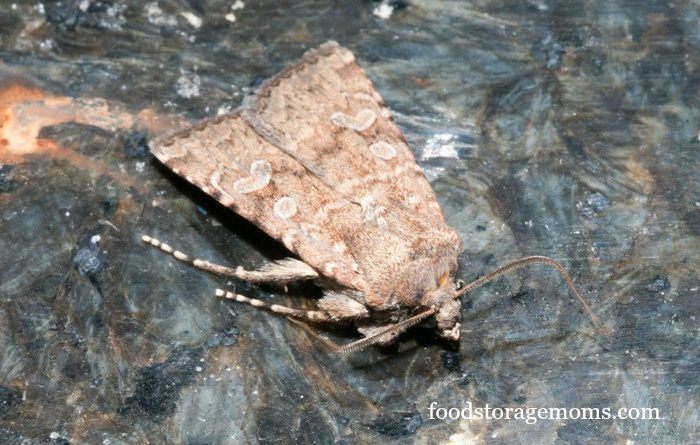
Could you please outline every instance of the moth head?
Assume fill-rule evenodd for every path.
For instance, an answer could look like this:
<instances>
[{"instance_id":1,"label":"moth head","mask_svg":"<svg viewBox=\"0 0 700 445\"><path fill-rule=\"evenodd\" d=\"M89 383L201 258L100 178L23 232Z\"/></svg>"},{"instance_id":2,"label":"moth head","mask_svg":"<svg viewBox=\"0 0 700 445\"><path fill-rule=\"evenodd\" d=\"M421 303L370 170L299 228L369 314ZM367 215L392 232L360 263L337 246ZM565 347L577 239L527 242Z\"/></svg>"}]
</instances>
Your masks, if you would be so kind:
<instances>
[{"instance_id":1,"label":"moth head","mask_svg":"<svg viewBox=\"0 0 700 445\"><path fill-rule=\"evenodd\" d=\"M433 291L427 293L424 298L423 304L436 310L435 318L440 336L448 340L453 341L459 340L460 332L461 301L455 298L457 291L457 285L449 274L444 274L438 281L438 287Z\"/></svg>"}]
</instances>

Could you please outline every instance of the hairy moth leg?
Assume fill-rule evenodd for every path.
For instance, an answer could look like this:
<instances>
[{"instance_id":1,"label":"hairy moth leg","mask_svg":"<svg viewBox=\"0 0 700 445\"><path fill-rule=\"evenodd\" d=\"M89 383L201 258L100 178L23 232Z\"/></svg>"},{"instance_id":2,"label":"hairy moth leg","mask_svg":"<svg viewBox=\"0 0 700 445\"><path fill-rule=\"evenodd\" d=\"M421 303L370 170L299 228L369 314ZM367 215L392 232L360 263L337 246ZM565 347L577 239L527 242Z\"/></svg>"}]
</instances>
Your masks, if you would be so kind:
<instances>
[{"instance_id":1,"label":"hairy moth leg","mask_svg":"<svg viewBox=\"0 0 700 445\"><path fill-rule=\"evenodd\" d=\"M207 261L199 259L194 259L180 251L174 249L169 245L147 235L142 235L142 241L153 246L185 263L189 264L199 269L220 275L232 277L251 282L284 283L318 278L318 273L304 262L289 258L267 264L258 270L246 270L241 267L232 268Z\"/></svg>"},{"instance_id":2,"label":"hairy moth leg","mask_svg":"<svg viewBox=\"0 0 700 445\"><path fill-rule=\"evenodd\" d=\"M391 341L398 335L421 322L436 313L435 309L431 308L398 323L389 326L375 334L369 336L344 345L340 345L317 334L310 327L305 324L293 319L291 321L301 325L304 329L319 341L332 352L340 354L348 354L359 351L376 344L383 344Z\"/></svg>"},{"instance_id":3,"label":"hairy moth leg","mask_svg":"<svg viewBox=\"0 0 700 445\"><path fill-rule=\"evenodd\" d=\"M308 311L295 309L280 305L266 303L259 299L251 298L238 294L220 289L216 289L216 296L242 303L248 304L257 308L263 308L275 313L302 320L306 320L316 322L329 322L333 320L326 313L319 311Z\"/></svg>"}]
</instances>

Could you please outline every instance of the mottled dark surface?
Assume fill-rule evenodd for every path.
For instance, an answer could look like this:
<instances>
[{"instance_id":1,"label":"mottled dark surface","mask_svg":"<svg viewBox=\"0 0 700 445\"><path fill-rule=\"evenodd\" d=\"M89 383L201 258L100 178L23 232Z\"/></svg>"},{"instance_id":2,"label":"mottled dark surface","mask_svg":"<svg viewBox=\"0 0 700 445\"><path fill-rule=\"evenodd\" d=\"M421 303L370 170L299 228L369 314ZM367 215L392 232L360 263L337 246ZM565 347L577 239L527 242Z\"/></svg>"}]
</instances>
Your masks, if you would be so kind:
<instances>
[{"instance_id":1,"label":"mottled dark surface","mask_svg":"<svg viewBox=\"0 0 700 445\"><path fill-rule=\"evenodd\" d=\"M0 443L413 443L573 443L695 444L699 428L700 190L700 5L696 2L642 1L459 1L391 2L249 1L233 11L234 1L156 2L75 0L60 2L0 2L0 72L21 77L53 95L80 98L101 97L136 114L146 107L192 120L234 108L253 87L310 48L332 38L352 49L391 108L433 185L448 221L462 233L467 248L461 258L461 275L466 281L524 254L546 254L563 261L612 335L599 337L556 274L540 266L514 273L466 297L460 349L436 341L429 323L403 336L400 345L344 357L333 356L297 326L258 310L217 300L212 291L227 281L201 273L139 243L140 233L149 233L197 256L234 265L256 266L285 254L279 245L166 171L146 154L146 134L139 128L101 128L68 122L42 129L42 136L77 154L69 158L37 153L0 167ZM431 420L428 406L463 407L468 403L498 407L658 407L662 420L541 420L532 426L518 420ZM299 307L313 304L301 295L318 293L310 286L292 287L288 295L231 282L238 291ZM348 332L334 332L334 338L349 341Z\"/></svg>"}]
</instances>

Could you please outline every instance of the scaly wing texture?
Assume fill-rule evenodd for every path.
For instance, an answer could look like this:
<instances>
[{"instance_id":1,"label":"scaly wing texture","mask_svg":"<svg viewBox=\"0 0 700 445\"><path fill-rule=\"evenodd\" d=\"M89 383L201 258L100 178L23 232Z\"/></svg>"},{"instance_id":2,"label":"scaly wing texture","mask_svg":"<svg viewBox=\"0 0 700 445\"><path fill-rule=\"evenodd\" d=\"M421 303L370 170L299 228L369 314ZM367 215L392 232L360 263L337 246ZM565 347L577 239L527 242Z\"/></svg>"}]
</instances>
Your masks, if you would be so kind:
<instances>
[{"instance_id":1,"label":"scaly wing texture","mask_svg":"<svg viewBox=\"0 0 700 445\"><path fill-rule=\"evenodd\" d=\"M444 224L441 212L429 185L378 95L350 52L332 43L308 53L300 61L266 83L246 107L232 114L208 121L153 144L152 152L174 171L279 240L320 273L342 285L361 292L367 305L376 309L415 308L419 297L438 286L440 278L455 271L461 242L456 232Z\"/></svg>"},{"instance_id":2,"label":"scaly wing texture","mask_svg":"<svg viewBox=\"0 0 700 445\"><path fill-rule=\"evenodd\" d=\"M151 144L151 152L164 164L221 203L255 224L271 236L281 241L308 264L343 285L358 290L364 290L365 285L353 255L335 239L338 233L343 233L345 226L360 225L361 213L356 205L342 199L295 160L259 136L236 112L214 119L206 120ZM333 206L332 216L318 220L316 211L319 206Z\"/></svg>"},{"instance_id":3,"label":"scaly wing texture","mask_svg":"<svg viewBox=\"0 0 700 445\"><path fill-rule=\"evenodd\" d=\"M263 84L256 94L246 100L243 115L263 137L301 162L323 181L353 202L361 203L363 198L371 194L384 206L403 206L433 221L443 222L443 216L430 185L416 162L399 129L392 121L390 112L351 52L334 42L328 42L317 49L308 52L297 62Z\"/></svg>"}]
</instances>

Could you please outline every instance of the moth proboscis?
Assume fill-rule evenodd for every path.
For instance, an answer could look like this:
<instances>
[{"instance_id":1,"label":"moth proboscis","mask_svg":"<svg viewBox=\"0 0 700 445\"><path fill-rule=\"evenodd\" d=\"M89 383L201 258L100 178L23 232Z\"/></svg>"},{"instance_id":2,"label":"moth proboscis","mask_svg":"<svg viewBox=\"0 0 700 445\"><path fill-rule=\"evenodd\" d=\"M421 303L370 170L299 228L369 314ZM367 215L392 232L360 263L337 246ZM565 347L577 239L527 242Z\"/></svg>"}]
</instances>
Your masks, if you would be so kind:
<instances>
[{"instance_id":1,"label":"moth proboscis","mask_svg":"<svg viewBox=\"0 0 700 445\"><path fill-rule=\"evenodd\" d=\"M253 282L286 283L299 280L318 280L325 290L314 311L299 310L218 289L215 295L269 310L303 322L352 323L365 338L340 346L322 339L335 352L346 353L393 341L400 333L430 317L435 317L440 336L455 341L460 337L461 296L507 272L536 262L555 267L598 328L604 329L574 285L566 270L555 260L542 256L529 256L510 263L462 287L455 281L462 241L457 232L446 224L436 197L384 102L350 51L331 41L310 52L266 82L234 112L198 123L152 143L151 152L171 170L265 231L299 257L270 263L259 270L227 267L191 257L147 235L142 240L202 270Z\"/></svg>"}]
</instances>

